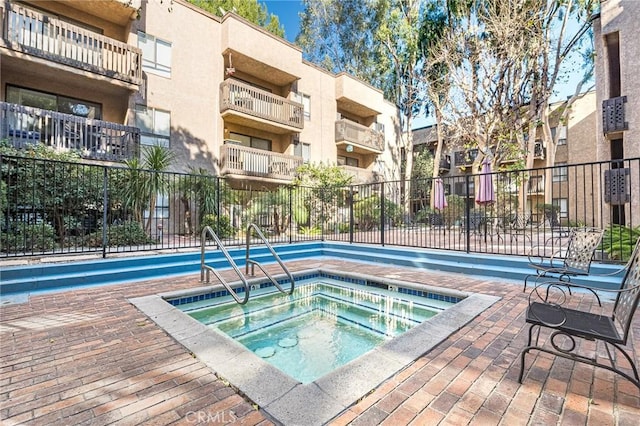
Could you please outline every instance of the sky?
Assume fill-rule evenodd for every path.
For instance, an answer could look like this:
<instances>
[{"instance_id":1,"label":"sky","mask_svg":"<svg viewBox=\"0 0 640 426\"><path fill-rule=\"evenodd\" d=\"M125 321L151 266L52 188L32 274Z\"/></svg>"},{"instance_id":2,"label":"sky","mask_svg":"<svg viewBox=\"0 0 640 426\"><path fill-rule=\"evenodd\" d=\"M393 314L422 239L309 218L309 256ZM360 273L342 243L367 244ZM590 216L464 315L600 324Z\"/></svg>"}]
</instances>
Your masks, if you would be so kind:
<instances>
[{"instance_id":1,"label":"sky","mask_svg":"<svg viewBox=\"0 0 640 426\"><path fill-rule=\"evenodd\" d=\"M299 32L300 20L298 15L303 9L302 1L296 0L262 0L261 3L264 3L267 7L268 12L277 15L281 24L285 30L285 36L288 41L293 42Z\"/></svg>"},{"instance_id":2,"label":"sky","mask_svg":"<svg viewBox=\"0 0 640 426\"><path fill-rule=\"evenodd\" d=\"M285 30L285 38L289 41L293 43L299 31L300 23L299 13L303 11L303 4L301 0L260 0L260 2L265 4L269 13L272 13L278 16L281 24ZM558 93L552 97L552 102L565 99L572 94L575 89L575 82L560 84L557 86ZM414 119L413 129L415 129L433 124L434 117L421 117ZM582 87L585 91L589 86Z\"/></svg>"}]
</instances>

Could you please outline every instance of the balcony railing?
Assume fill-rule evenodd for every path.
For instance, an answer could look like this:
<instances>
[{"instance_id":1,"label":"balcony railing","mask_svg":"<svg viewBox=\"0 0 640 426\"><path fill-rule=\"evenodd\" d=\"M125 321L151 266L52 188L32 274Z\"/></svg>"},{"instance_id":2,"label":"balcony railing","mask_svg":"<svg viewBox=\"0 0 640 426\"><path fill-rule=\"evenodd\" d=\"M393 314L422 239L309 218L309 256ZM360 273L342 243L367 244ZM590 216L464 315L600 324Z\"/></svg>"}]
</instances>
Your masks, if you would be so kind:
<instances>
[{"instance_id":1,"label":"balcony railing","mask_svg":"<svg viewBox=\"0 0 640 426\"><path fill-rule=\"evenodd\" d=\"M528 193L531 194L544 194L544 189L545 185L544 176L533 176L529 178L528 185Z\"/></svg>"},{"instance_id":2,"label":"balcony railing","mask_svg":"<svg viewBox=\"0 0 640 426\"><path fill-rule=\"evenodd\" d=\"M335 142L346 142L356 144L373 151L382 152L384 148L384 137L383 133L372 129L349 120L344 119L336 120L335 127Z\"/></svg>"},{"instance_id":3,"label":"balcony railing","mask_svg":"<svg viewBox=\"0 0 640 426\"><path fill-rule=\"evenodd\" d=\"M140 84L142 80L141 59L143 52L138 48L91 31L42 14L19 4L5 3L2 7L2 37L6 45L12 49L22 51L32 55L62 64L85 70L135 84Z\"/></svg>"},{"instance_id":4,"label":"balcony railing","mask_svg":"<svg viewBox=\"0 0 640 426\"><path fill-rule=\"evenodd\" d=\"M299 129L304 128L304 108L302 104L295 102L233 79L228 79L220 84L220 113L224 112L228 110L236 111L284 125Z\"/></svg>"},{"instance_id":5,"label":"balcony railing","mask_svg":"<svg viewBox=\"0 0 640 426\"><path fill-rule=\"evenodd\" d=\"M478 149L471 149L464 151L458 151L454 153L454 162L457 167L471 166L478 154Z\"/></svg>"},{"instance_id":6,"label":"balcony railing","mask_svg":"<svg viewBox=\"0 0 640 426\"><path fill-rule=\"evenodd\" d=\"M303 158L254 148L246 147L227 140L221 148L222 172L223 175L232 174L252 176L268 178L289 181L293 180L297 168L303 164Z\"/></svg>"},{"instance_id":7,"label":"balcony railing","mask_svg":"<svg viewBox=\"0 0 640 426\"><path fill-rule=\"evenodd\" d=\"M19 149L25 148L30 144L42 143L61 151L78 151L83 158L100 160L121 161L135 157L139 154L140 133L138 128L100 120L89 119L68 114L8 103L0 102L0 140L7 140L9 144Z\"/></svg>"},{"instance_id":8,"label":"balcony railing","mask_svg":"<svg viewBox=\"0 0 640 426\"><path fill-rule=\"evenodd\" d=\"M624 105L627 101L627 96L620 96L618 97L604 100L602 105L603 125L603 131L605 135L611 133L619 132L628 130L628 124L625 120L625 109Z\"/></svg>"},{"instance_id":9,"label":"balcony railing","mask_svg":"<svg viewBox=\"0 0 640 426\"><path fill-rule=\"evenodd\" d=\"M343 165L337 166L348 174L353 176L352 184L361 184L377 182L382 180L382 176L378 173L374 172L370 170L358 167Z\"/></svg>"},{"instance_id":10,"label":"balcony railing","mask_svg":"<svg viewBox=\"0 0 640 426\"><path fill-rule=\"evenodd\" d=\"M439 167L441 171L450 171L451 165L451 156L449 155L442 155L441 159L440 160Z\"/></svg>"}]
</instances>

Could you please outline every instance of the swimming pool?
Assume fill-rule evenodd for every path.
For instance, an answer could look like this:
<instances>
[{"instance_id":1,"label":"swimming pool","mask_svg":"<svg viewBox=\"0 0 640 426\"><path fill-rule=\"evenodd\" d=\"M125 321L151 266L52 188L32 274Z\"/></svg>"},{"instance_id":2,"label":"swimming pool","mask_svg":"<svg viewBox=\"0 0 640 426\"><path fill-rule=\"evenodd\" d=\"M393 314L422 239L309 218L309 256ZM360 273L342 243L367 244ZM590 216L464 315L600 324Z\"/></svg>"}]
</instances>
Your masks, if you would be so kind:
<instances>
[{"instance_id":1,"label":"swimming pool","mask_svg":"<svg viewBox=\"0 0 640 426\"><path fill-rule=\"evenodd\" d=\"M301 424L310 425L326 423L392 376L408 366L419 357L430 351L497 301L499 297L444 289L424 283L398 281L394 275L372 277L363 274L318 268L313 270L294 273L297 282L321 274L331 277L340 276L350 280L364 280L400 294L424 295L430 293L440 298L455 297L460 300L449 308L328 373L310 383L303 383L294 379L225 334L216 331L179 310L176 305L226 296L226 290L221 285L195 288L189 290L132 298L128 300L219 376L254 402L268 416L282 424ZM260 287L262 279L249 280L250 285Z\"/></svg>"},{"instance_id":2,"label":"swimming pool","mask_svg":"<svg viewBox=\"0 0 640 426\"><path fill-rule=\"evenodd\" d=\"M459 297L441 295L432 293L418 294L399 293L397 285L388 290L389 285L376 281L350 278L334 274L332 278L319 272L315 277L297 281L293 295L280 294L272 285L251 291L250 301L245 305L238 304L228 296L188 302L178 299L169 300L181 310L200 322L234 339L262 358L301 383L309 383L427 320L459 301Z\"/></svg>"}]
</instances>

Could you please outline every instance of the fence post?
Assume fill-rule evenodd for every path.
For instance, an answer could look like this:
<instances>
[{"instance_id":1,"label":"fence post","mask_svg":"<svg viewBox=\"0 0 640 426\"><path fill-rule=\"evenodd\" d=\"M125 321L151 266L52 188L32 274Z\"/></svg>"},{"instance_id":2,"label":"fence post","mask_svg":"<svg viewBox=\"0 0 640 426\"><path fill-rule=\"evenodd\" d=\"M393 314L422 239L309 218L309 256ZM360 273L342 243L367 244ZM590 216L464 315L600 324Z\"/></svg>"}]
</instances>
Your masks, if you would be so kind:
<instances>
[{"instance_id":1,"label":"fence post","mask_svg":"<svg viewBox=\"0 0 640 426\"><path fill-rule=\"evenodd\" d=\"M381 189L380 194L381 192L380 203L380 213L381 211L380 217L381 233L380 237L381 245L384 246L385 244L385 199L384 182L381 182L380 185Z\"/></svg>"},{"instance_id":2,"label":"fence post","mask_svg":"<svg viewBox=\"0 0 640 426\"><path fill-rule=\"evenodd\" d=\"M353 185L350 185L349 209L349 242L352 243L355 241L353 239L354 235L354 198Z\"/></svg>"},{"instance_id":3,"label":"fence post","mask_svg":"<svg viewBox=\"0 0 640 426\"><path fill-rule=\"evenodd\" d=\"M293 199L292 201L293 193L292 187L291 184L288 188L289 192L289 244L291 244L293 239L292 240L293 221L294 217L293 210Z\"/></svg>"},{"instance_id":4,"label":"fence post","mask_svg":"<svg viewBox=\"0 0 640 426\"><path fill-rule=\"evenodd\" d=\"M325 201L326 197L325 188L321 188L320 190L322 194L321 199L321 219L320 223L321 229L321 241L324 242L325 240L324 228L325 216Z\"/></svg>"},{"instance_id":5,"label":"fence post","mask_svg":"<svg viewBox=\"0 0 640 426\"><path fill-rule=\"evenodd\" d=\"M469 201L470 191L470 178L474 176L471 175L465 175L465 225L464 223L466 233L465 238L466 249L465 250L468 254L470 251L470 205Z\"/></svg>"},{"instance_id":6,"label":"fence post","mask_svg":"<svg viewBox=\"0 0 640 426\"><path fill-rule=\"evenodd\" d=\"M220 229L221 203L221 199L220 182L220 178L216 176L216 226L215 233L219 235Z\"/></svg>"},{"instance_id":7,"label":"fence post","mask_svg":"<svg viewBox=\"0 0 640 426\"><path fill-rule=\"evenodd\" d=\"M107 209L109 208L108 191L108 168L103 166L103 202L102 235L102 257L106 259L107 237Z\"/></svg>"}]
</instances>

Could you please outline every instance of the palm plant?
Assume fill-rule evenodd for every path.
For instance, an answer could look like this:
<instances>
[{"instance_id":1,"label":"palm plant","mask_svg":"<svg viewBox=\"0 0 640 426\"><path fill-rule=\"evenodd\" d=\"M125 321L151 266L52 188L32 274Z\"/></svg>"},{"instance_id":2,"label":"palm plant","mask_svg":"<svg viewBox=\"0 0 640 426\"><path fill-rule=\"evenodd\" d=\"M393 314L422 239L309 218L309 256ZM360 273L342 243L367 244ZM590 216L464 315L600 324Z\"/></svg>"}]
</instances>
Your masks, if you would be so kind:
<instances>
[{"instance_id":1,"label":"palm plant","mask_svg":"<svg viewBox=\"0 0 640 426\"><path fill-rule=\"evenodd\" d=\"M149 213L145 229L150 232L158 194L163 194L168 190L170 183L168 176L164 173L171 165L175 157L174 153L168 148L161 146L153 146L146 149L144 155L144 165L148 172L146 180L146 188L148 192L149 208Z\"/></svg>"}]
</instances>

